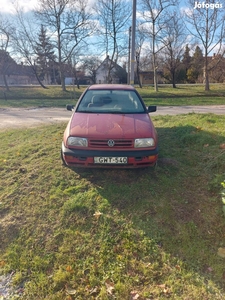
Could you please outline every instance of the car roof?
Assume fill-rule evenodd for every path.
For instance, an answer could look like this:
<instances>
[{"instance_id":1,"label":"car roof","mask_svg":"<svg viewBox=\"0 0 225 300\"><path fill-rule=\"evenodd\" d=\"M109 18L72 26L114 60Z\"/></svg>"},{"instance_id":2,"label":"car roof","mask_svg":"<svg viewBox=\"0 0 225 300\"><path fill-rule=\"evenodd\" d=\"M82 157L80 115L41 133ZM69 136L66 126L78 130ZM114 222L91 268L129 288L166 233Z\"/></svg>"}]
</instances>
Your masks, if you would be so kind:
<instances>
[{"instance_id":1,"label":"car roof","mask_svg":"<svg viewBox=\"0 0 225 300\"><path fill-rule=\"evenodd\" d=\"M133 86L124 84L95 84L90 86L89 85L88 90L109 90L107 89L114 90L135 90L135 88Z\"/></svg>"}]
</instances>

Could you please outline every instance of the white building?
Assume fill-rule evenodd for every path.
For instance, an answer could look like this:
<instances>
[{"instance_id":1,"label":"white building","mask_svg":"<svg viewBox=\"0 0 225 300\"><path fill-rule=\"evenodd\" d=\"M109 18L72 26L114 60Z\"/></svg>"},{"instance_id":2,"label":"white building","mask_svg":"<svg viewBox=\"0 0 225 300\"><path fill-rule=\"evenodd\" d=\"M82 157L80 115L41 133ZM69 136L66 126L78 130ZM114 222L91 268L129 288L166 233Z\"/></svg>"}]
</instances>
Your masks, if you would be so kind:
<instances>
[{"instance_id":1,"label":"white building","mask_svg":"<svg viewBox=\"0 0 225 300\"><path fill-rule=\"evenodd\" d=\"M126 70L110 59L109 56L107 56L97 69L96 72L96 82L97 84L110 83L126 83L127 81L127 74Z\"/></svg>"}]
</instances>

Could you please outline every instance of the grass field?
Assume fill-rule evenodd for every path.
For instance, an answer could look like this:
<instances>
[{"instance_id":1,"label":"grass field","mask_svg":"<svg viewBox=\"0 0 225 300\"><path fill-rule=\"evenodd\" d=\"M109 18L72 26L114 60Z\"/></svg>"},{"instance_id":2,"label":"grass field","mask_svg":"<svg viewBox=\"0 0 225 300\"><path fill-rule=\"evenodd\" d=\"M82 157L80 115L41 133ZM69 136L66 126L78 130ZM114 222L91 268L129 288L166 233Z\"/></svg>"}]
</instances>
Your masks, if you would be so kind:
<instances>
[{"instance_id":1,"label":"grass field","mask_svg":"<svg viewBox=\"0 0 225 300\"><path fill-rule=\"evenodd\" d=\"M159 164L155 171L150 169L136 170L73 170L62 166L60 159L60 149L62 136L66 123L29 129L0 131L1 150L0 157L0 270L3 275L14 271L13 284L22 290L21 299L37 300L76 299L120 299L133 300L162 299L213 300L225 299L225 260L223 256L225 248L225 217L223 213L220 193L222 189L221 183L225 178L225 116L188 114L177 116L156 116L152 118L159 134L160 148Z\"/></svg>"},{"instance_id":2,"label":"grass field","mask_svg":"<svg viewBox=\"0 0 225 300\"><path fill-rule=\"evenodd\" d=\"M214 104L221 105L221 104L225 105L225 85L221 84L212 84L210 92L205 92L203 85L180 85L175 89L174 89L168 85L159 86L159 92L155 92L153 87L143 87L142 89L138 88L137 89L145 101L146 105L162 105L166 106L171 105L210 105ZM85 87L78 89L68 85L66 92L62 92L60 86L52 86L47 89L44 89L40 87L34 87L11 87L9 92L6 92L4 88L0 87L0 107L10 106L17 107L48 106L63 107L69 103L73 103L78 99Z\"/></svg>"}]
</instances>

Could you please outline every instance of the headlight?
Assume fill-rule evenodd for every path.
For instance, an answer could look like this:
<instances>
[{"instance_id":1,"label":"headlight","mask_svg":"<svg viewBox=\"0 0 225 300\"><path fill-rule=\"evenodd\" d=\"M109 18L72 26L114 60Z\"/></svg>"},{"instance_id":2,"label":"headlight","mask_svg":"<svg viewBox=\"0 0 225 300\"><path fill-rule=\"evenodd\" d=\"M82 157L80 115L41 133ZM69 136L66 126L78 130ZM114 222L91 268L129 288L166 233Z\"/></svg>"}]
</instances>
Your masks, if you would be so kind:
<instances>
[{"instance_id":1,"label":"headlight","mask_svg":"<svg viewBox=\"0 0 225 300\"><path fill-rule=\"evenodd\" d=\"M86 147L88 146L88 142L86 138L76 137L71 137L73 136L69 137L68 137L67 141L67 145L69 146L73 146Z\"/></svg>"},{"instance_id":2,"label":"headlight","mask_svg":"<svg viewBox=\"0 0 225 300\"><path fill-rule=\"evenodd\" d=\"M151 147L155 146L155 142L153 138L142 138L140 139L135 139L134 146L136 148L140 148Z\"/></svg>"}]
</instances>

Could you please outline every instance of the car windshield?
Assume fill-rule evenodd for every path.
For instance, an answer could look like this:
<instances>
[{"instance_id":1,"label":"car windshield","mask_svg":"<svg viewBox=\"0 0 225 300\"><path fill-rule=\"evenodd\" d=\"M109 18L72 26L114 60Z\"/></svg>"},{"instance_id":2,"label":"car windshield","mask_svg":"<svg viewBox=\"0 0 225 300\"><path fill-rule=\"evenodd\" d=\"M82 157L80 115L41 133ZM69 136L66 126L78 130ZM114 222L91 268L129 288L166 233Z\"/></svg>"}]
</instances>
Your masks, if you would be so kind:
<instances>
[{"instance_id":1,"label":"car windshield","mask_svg":"<svg viewBox=\"0 0 225 300\"><path fill-rule=\"evenodd\" d=\"M141 100L136 92L131 90L88 90L84 95L81 100L77 108L76 112L99 113L144 113L146 110Z\"/></svg>"}]
</instances>

